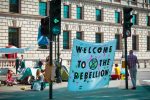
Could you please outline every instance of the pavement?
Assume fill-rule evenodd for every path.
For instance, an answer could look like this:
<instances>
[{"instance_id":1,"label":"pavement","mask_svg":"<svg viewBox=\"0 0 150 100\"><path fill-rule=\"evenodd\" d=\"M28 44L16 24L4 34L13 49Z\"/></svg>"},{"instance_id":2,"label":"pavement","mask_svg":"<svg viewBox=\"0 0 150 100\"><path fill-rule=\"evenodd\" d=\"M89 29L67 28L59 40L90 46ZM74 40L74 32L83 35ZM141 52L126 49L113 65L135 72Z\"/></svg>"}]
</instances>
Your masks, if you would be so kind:
<instances>
[{"instance_id":1,"label":"pavement","mask_svg":"<svg viewBox=\"0 0 150 100\"><path fill-rule=\"evenodd\" d=\"M150 100L150 85L146 84L142 85L139 80L138 82L137 80L137 88L138 89L134 90L129 89L132 87L131 82L131 80L129 80L128 89L125 88L125 80L111 80L109 85L103 88L98 89L96 90L80 92L74 92L68 91L67 86L67 82L63 82L58 84L56 83L53 84L53 88L52 97L53 100ZM0 89L0 100L49 100L49 89L48 85L44 91L34 91L30 90L30 85L15 85L10 87L6 86L1 86ZM26 89L25 90L21 90L22 87Z\"/></svg>"}]
</instances>

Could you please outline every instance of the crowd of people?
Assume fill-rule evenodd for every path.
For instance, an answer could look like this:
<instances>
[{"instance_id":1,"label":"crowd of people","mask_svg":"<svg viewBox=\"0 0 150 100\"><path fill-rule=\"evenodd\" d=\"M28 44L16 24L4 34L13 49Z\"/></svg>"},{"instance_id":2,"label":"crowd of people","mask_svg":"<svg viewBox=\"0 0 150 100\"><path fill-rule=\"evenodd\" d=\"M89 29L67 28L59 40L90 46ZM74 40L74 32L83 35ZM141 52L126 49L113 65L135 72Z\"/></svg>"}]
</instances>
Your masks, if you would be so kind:
<instances>
[{"instance_id":1,"label":"crowd of people","mask_svg":"<svg viewBox=\"0 0 150 100\"><path fill-rule=\"evenodd\" d=\"M37 62L36 66L33 68L26 68L24 57L25 56L21 55L21 59L20 60L18 56L16 59L15 65L16 71L16 73L13 72L13 71L9 69L7 73L6 78L5 84L8 86L14 86L12 85L16 84L16 80L14 79L13 78L13 74L15 74L19 76L19 75L23 75L22 76L18 82L25 84L26 84L27 81L31 79L33 80L28 84L31 84L31 89L34 90L43 90L45 87L45 83L50 81L50 80L46 78L45 71L45 69L43 69L43 62L40 58ZM56 80L58 84L59 83L61 82L61 77L58 76L61 76L59 72L60 72L60 65L58 68L59 63L58 65L58 62L55 62L54 64L55 68L54 66L55 69L54 74L56 71L56 77L54 75L54 78L53 82L56 78L57 77L58 77L60 78ZM46 57L46 61L45 68L46 66L50 68L49 63L49 56ZM36 74L34 77L33 73L37 73ZM47 76L49 76L48 74Z\"/></svg>"},{"instance_id":2,"label":"crowd of people","mask_svg":"<svg viewBox=\"0 0 150 100\"><path fill-rule=\"evenodd\" d=\"M31 85L31 89L34 90L43 90L45 87L44 82L47 80L48 83L50 81L46 79L45 75L45 71L46 70L42 69L43 63L41 59L40 58L37 64L37 65L36 69L37 67L36 75L35 79L32 81ZM130 49L129 54L127 58L127 64L129 72L130 78L131 76L131 81L133 85L132 89L136 89L136 81L137 67L136 65L137 63L139 67L139 63L136 55L133 54L133 50L131 50ZM25 70L25 61L23 55L21 55L21 59L20 60L17 56L16 61L16 74L21 73ZM12 76L13 72L10 70L8 70L6 77L6 84L9 86L13 86L13 84L16 84L16 80L12 78ZM61 66L60 63L56 62L54 63L56 67L55 74L56 72L56 77L59 77L56 80L57 83L61 82L60 67ZM115 69L115 75L116 75L118 80L122 79L121 78L121 73L122 75L120 68L116 62L115 66L114 71ZM50 69L49 64L49 55L46 59L46 67L47 65ZM62 60L61 61L62 63Z\"/></svg>"}]
</instances>

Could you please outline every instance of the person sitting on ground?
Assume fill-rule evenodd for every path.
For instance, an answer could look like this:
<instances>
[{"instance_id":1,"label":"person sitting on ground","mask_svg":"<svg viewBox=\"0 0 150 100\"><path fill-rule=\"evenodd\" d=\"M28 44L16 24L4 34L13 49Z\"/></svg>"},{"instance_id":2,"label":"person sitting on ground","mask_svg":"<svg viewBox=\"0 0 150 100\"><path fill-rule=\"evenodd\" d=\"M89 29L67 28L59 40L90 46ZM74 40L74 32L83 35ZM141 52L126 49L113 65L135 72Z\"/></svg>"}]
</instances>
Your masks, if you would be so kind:
<instances>
[{"instance_id":1,"label":"person sitting on ground","mask_svg":"<svg viewBox=\"0 0 150 100\"><path fill-rule=\"evenodd\" d=\"M116 75L118 80L120 80L120 74L121 76L120 72L121 73L119 66L118 68L118 64L115 64L115 69L114 67L115 72L115 76Z\"/></svg>"},{"instance_id":2,"label":"person sitting on ground","mask_svg":"<svg viewBox=\"0 0 150 100\"><path fill-rule=\"evenodd\" d=\"M8 70L6 77L6 84L9 86L13 86L14 81L15 81L12 77L13 72L11 71L13 70Z\"/></svg>"},{"instance_id":3,"label":"person sitting on ground","mask_svg":"<svg viewBox=\"0 0 150 100\"><path fill-rule=\"evenodd\" d=\"M44 82L44 76L39 68L36 73L36 80L32 83L31 88L33 90L41 90L43 89L40 89L44 87L41 87L43 82Z\"/></svg>"}]
</instances>

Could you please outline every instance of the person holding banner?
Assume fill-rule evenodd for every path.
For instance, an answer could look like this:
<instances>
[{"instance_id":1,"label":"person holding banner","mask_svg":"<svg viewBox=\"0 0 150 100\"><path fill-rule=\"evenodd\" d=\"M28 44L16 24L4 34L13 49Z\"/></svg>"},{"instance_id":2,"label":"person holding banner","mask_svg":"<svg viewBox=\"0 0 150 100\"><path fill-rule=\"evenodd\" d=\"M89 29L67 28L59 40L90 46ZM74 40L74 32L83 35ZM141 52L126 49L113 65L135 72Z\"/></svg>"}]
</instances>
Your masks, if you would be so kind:
<instances>
[{"instance_id":1,"label":"person holding banner","mask_svg":"<svg viewBox=\"0 0 150 100\"><path fill-rule=\"evenodd\" d=\"M131 79L133 86L131 89L135 90L136 88L136 79L137 71L137 66L136 65L137 63L139 67L139 63L136 55L133 54L133 50L131 50L130 49L129 54L127 58L127 62L128 66Z\"/></svg>"}]
</instances>

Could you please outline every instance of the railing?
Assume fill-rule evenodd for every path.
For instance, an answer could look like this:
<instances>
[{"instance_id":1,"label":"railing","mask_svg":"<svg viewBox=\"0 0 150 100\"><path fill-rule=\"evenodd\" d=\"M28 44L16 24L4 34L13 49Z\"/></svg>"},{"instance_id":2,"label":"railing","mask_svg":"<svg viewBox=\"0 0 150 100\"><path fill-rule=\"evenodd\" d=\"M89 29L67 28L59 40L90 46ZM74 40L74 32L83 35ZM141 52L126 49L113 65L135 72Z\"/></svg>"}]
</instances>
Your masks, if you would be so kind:
<instances>
[{"instance_id":1,"label":"railing","mask_svg":"<svg viewBox=\"0 0 150 100\"><path fill-rule=\"evenodd\" d=\"M15 68L15 59L0 59L0 68ZM39 59L25 59L25 64L26 62L27 67L34 67L36 66ZM44 66L45 64L45 59L42 59ZM28 65L29 65L30 66L28 66Z\"/></svg>"},{"instance_id":2,"label":"railing","mask_svg":"<svg viewBox=\"0 0 150 100\"><path fill-rule=\"evenodd\" d=\"M5 68L10 67L11 68L15 66L15 59L0 59L0 68Z\"/></svg>"}]
</instances>

